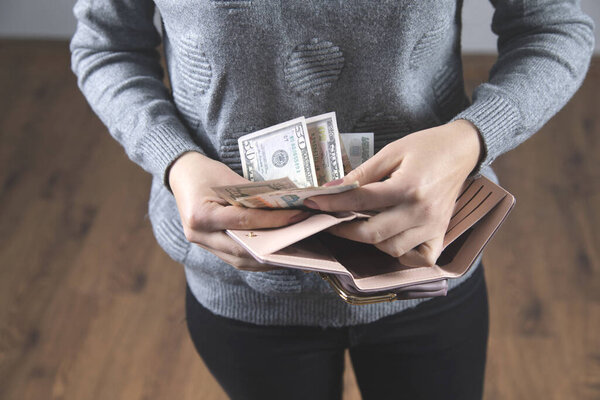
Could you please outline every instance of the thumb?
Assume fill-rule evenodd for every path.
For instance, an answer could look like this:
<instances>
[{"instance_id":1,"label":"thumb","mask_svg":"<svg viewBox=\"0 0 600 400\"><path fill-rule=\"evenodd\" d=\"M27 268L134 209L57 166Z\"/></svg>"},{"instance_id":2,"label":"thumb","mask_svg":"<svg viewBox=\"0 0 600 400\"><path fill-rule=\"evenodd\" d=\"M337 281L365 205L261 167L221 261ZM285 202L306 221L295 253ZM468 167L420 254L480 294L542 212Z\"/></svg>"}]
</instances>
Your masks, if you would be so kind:
<instances>
[{"instance_id":1,"label":"thumb","mask_svg":"<svg viewBox=\"0 0 600 400\"><path fill-rule=\"evenodd\" d=\"M410 250L400 257L399 260L402 264L413 267L421 267L425 266L430 267L435 265L443 249L443 236L440 236L426 242Z\"/></svg>"},{"instance_id":2,"label":"thumb","mask_svg":"<svg viewBox=\"0 0 600 400\"><path fill-rule=\"evenodd\" d=\"M196 219L189 224L192 228L210 231L219 231L229 229L238 229L242 230L271 228L280 227L299 222L313 214L307 211L288 209L253 209L234 206L222 206L215 204L209 207L204 207L201 211L196 214Z\"/></svg>"}]
</instances>

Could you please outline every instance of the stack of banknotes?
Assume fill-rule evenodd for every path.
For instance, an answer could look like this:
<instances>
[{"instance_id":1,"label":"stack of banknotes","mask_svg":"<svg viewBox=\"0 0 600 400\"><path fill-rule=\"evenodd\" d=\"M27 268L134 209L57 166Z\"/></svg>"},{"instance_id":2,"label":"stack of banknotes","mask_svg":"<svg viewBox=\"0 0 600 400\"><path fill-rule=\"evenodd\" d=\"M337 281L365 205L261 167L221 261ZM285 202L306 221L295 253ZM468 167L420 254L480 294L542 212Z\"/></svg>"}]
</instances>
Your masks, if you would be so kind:
<instances>
[{"instance_id":1,"label":"stack of banknotes","mask_svg":"<svg viewBox=\"0 0 600 400\"><path fill-rule=\"evenodd\" d=\"M327 187L322 185L341 178L373 155L374 147L374 133L357 133L339 134L335 112L331 112L309 118L301 117L239 137L238 142L244 177L254 183L239 185L215 187L213 189L219 196L233 205L255 208L284 208L301 207L304 199L317 195L339 193L358 187L358 183Z\"/></svg>"}]
</instances>

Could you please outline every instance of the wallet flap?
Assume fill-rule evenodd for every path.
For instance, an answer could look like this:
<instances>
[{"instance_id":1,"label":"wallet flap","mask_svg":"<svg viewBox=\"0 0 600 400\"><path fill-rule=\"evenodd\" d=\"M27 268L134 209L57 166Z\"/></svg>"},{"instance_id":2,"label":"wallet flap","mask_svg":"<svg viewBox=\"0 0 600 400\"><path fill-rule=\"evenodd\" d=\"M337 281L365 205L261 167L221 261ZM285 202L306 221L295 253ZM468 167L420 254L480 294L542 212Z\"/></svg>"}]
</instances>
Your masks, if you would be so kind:
<instances>
[{"instance_id":1,"label":"wallet flap","mask_svg":"<svg viewBox=\"0 0 600 400\"><path fill-rule=\"evenodd\" d=\"M315 235L293 244L274 253L265 255L262 259L268 263L274 265L295 268L308 271L312 271L324 273L332 273L338 275L345 275L350 276L350 272L335 258L321 240Z\"/></svg>"},{"instance_id":2,"label":"wallet flap","mask_svg":"<svg viewBox=\"0 0 600 400\"><path fill-rule=\"evenodd\" d=\"M445 271L436 265L432 267L423 267L400 269L396 271L354 280L354 284L358 290L365 293L390 290L396 290L400 288L422 283L435 282L445 279Z\"/></svg>"},{"instance_id":3,"label":"wallet flap","mask_svg":"<svg viewBox=\"0 0 600 400\"><path fill-rule=\"evenodd\" d=\"M253 231L243 230L227 230L226 233L257 258L260 260L264 259L264 256L278 251L290 245L326 229L339 223L357 218L357 213L346 212L346 213L327 214L323 213L313 215L306 219L300 222L280 228L262 229Z\"/></svg>"},{"instance_id":4,"label":"wallet flap","mask_svg":"<svg viewBox=\"0 0 600 400\"><path fill-rule=\"evenodd\" d=\"M491 239L515 204L515 200L513 196L507 192L506 194L496 206L465 232L454 242L447 247L437 261L437 265L443 269L445 278L455 278L460 276L465 273Z\"/></svg>"}]
</instances>

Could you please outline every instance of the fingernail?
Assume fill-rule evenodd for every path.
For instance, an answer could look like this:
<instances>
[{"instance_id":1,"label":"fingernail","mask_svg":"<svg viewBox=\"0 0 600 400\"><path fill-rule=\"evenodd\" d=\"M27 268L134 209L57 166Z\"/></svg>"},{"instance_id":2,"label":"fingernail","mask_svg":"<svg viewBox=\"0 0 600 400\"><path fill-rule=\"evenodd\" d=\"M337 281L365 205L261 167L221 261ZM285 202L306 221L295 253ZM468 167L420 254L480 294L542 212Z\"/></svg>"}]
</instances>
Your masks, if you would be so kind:
<instances>
[{"instance_id":1,"label":"fingernail","mask_svg":"<svg viewBox=\"0 0 600 400\"><path fill-rule=\"evenodd\" d=\"M311 200L307 199L302 203L307 207L312 209L316 209L318 210L320 209L317 203Z\"/></svg>"},{"instance_id":2,"label":"fingernail","mask_svg":"<svg viewBox=\"0 0 600 400\"><path fill-rule=\"evenodd\" d=\"M291 224L293 224L301 221L309 217L312 213L308 211L304 211L300 213L295 215L289 219L288 223Z\"/></svg>"},{"instance_id":3,"label":"fingernail","mask_svg":"<svg viewBox=\"0 0 600 400\"><path fill-rule=\"evenodd\" d=\"M334 186L342 184L344 179L342 178L337 179L326 183L322 186L328 187L331 186Z\"/></svg>"}]
</instances>

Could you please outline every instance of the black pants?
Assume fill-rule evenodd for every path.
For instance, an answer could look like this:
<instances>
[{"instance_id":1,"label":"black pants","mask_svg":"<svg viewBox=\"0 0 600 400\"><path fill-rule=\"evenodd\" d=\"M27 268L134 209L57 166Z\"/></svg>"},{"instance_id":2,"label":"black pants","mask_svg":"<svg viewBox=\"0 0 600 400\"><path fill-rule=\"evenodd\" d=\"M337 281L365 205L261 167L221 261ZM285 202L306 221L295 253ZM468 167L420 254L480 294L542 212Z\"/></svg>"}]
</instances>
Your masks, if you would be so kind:
<instances>
[{"instance_id":1,"label":"black pants","mask_svg":"<svg viewBox=\"0 0 600 400\"><path fill-rule=\"evenodd\" d=\"M349 349L358 384L364 400L401 399L456 399L460 400L481 399L482 395L488 332L488 311L487 294L483 272L481 266L470 278L446 296L427 301L410 310L381 319L373 323L342 328L329 328L290 326L261 326L216 316L199 304L188 288L186 298L186 309L188 328L195 347L214 376L232 399L341 399L345 348Z\"/></svg>"}]
</instances>

